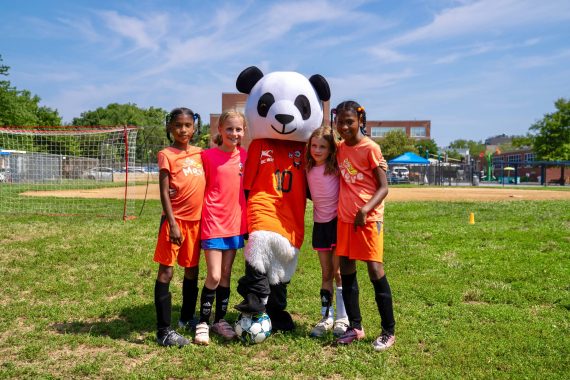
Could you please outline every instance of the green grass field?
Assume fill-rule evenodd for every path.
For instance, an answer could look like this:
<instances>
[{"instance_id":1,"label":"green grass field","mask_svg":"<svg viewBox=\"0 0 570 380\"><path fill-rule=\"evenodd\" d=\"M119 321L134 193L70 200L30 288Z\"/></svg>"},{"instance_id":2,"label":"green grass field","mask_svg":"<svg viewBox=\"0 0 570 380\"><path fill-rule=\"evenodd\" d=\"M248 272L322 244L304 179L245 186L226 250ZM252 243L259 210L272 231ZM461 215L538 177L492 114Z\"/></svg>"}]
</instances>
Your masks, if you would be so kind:
<instances>
[{"instance_id":1,"label":"green grass field","mask_svg":"<svg viewBox=\"0 0 570 380\"><path fill-rule=\"evenodd\" d=\"M385 240L386 269L394 297L397 343L389 352L375 353L370 345L380 332L379 319L364 265L358 266L365 340L346 347L333 347L331 335L325 339L310 339L307 334L320 316L320 271L318 261L306 238L298 268L289 288L289 309L298 325L292 334L275 334L261 345L245 346L238 342L226 344L214 337L209 347L191 345L182 349L158 347L154 339L155 318L152 292L157 269L152 260L160 212L159 201L147 202L142 217L125 223L102 218L3 215L0 230L0 307L0 378L323 378L330 379L353 378L568 378L570 367L570 201L526 201L471 203L390 203L386 209ZM177 269L172 287L174 308L173 323L178 317L182 271ZM239 254L234 267L234 284L243 271L243 260ZM469 212L475 212L475 225L468 225ZM241 301L234 289L231 306ZM234 320L238 314L231 310L227 319ZM308 221L307 236L312 232Z\"/></svg>"}]
</instances>

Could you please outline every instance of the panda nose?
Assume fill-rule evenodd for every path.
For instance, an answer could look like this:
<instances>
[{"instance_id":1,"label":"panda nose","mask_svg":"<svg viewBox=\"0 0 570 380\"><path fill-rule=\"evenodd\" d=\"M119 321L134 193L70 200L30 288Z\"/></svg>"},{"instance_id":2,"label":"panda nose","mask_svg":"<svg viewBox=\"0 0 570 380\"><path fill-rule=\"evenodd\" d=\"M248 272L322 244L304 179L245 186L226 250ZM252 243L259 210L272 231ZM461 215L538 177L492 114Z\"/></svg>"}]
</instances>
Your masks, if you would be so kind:
<instances>
[{"instance_id":1,"label":"panda nose","mask_svg":"<svg viewBox=\"0 0 570 380\"><path fill-rule=\"evenodd\" d=\"M294 118L293 116L285 114L278 114L274 116L280 123L284 125L290 123Z\"/></svg>"}]
</instances>

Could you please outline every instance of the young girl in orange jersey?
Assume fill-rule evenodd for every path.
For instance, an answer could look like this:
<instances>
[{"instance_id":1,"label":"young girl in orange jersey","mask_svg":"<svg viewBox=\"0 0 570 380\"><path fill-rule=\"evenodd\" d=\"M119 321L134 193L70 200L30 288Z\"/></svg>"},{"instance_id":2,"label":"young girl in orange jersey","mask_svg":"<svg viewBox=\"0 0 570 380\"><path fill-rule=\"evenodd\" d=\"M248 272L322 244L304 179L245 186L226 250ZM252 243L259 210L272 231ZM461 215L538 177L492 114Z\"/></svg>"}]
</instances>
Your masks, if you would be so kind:
<instances>
[{"instance_id":1,"label":"young girl in orange jersey","mask_svg":"<svg viewBox=\"0 0 570 380\"><path fill-rule=\"evenodd\" d=\"M377 143L364 135L366 116L364 109L355 101L346 101L337 105L335 122L338 133L343 140L339 143L337 157L340 173L340 187L338 213L339 218L337 233L337 254L340 258L340 266L343 288L342 293L350 324L349 329L335 341L339 344L347 344L365 337L359 305L359 293L356 272L356 259L367 263L369 277L374 287L375 299L380 314L382 331L380 336L373 342L374 349L378 351L386 350L395 343L394 329L395 325L391 291L384 271L383 258L383 232L384 200L388 193L386 174L387 164Z\"/></svg>"},{"instance_id":2,"label":"young girl in orange jersey","mask_svg":"<svg viewBox=\"0 0 570 380\"><path fill-rule=\"evenodd\" d=\"M322 126L313 132L307 144L306 156L307 180L313 204L313 217L314 221L312 239L313 248L318 252L322 276L322 283L320 292L321 302L321 312L322 318L310 332L311 337L321 337L328 331L332 329L335 336L340 336L345 333L348 326L348 321L342 297L342 286L339 269L338 258L335 254L336 244L338 198L339 190L339 172L336 160L336 142L332 127ZM336 300L337 314L335 319L332 305L333 289L333 278L336 282Z\"/></svg>"},{"instance_id":3,"label":"young girl in orange jersey","mask_svg":"<svg viewBox=\"0 0 570 380\"><path fill-rule=\"evenodd\" d=\"M196 329L194 343L205 345L209 344L209 323L213 304L216 299L216 305L212 331L227 340L235 338L236 334L230 324L224 319L229 301L231 272L236 250L244 246L244 235L247 231L245 207L245 196L243 186L243 168L246 158L246 152L240 145L245 132L245 117L240 112L233 110L224 112L219 118L218 133L215 140L217 147L203 151L202 156L206 180L205 198L202 211L201 244L207 264L207 274L200 298L200 319Z\"/></svg>"},{"instance_id":4,"label":"young girl in orange jersey","mask_svg":"<svg viewBox=\"0 0 570 380\"><path fill-rule=\"evenodd\" d=\"M200 247L200 220L204 195L205 181L200 148L189 145L196 131L195 123L197 119L199 131L200 121L199 115L187 108L175 108L167 117L166 133L170 141L174 140L171 146L161 150L158 154L160 195L163 211L157 245L155 250L154 259L159 265L157 278L155 283L154 296L157 319L157 341L162 346L184 346L190 342L171 328L171 295L169 285L173 275L173 267L175 263L184 268L183 293L182 307L179 326L191 328L196 305L198 290L197 284Z\"/></svg>"}]
</instances>

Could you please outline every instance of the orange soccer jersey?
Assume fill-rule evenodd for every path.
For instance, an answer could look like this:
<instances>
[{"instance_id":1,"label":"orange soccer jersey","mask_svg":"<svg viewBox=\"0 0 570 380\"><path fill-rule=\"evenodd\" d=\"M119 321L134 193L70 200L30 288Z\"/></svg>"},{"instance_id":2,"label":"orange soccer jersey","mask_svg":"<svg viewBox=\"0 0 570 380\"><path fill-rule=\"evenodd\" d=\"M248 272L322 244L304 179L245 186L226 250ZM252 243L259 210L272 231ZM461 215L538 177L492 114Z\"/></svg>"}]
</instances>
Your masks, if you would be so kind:
<instances>
[{"instance_id":1,"label":"orange soccer jersey","mask_svg":"<svg viewBox=\"0 0 570 380\"><path fill-rule=\"evenodd\" d=\"M247 203L247 219L249 232L260 230L272 231L280 234L289 240L294 247L301 248L304 236L304 216L306 201L306 173L303 159L305 152L305 143L301 142L266 139L252 140L249 148L245 167L244 180L244 188L250 192Z\"/></svg>"},{"instance_id":2,"label":"orange soccer jersey","mask_svg":"<svg viewBox=\"0 0 570 380\"><path fill-rule=\"evenodd\" d=\"M158 159L159 169L168 171L170 187L173 193L170 199L173 211L174 217L178 219L196 221L201 220L202 204L204 199L205 179L201 156L202 149L194 146L189 146L186 152L173 147L168 147L162 150L158 154Z\"/></svg>"},{"instance_id":3,"label":"orange soccer jersey","mask_svg":"<svg viewBox=\"0 0 570 380\"><path fill-rule=\"evenodd\" d=\"M365 204L370 200L376 191L378 185L372 171L379 166L386 171L387 164L377 143L365 136L357 145L349 146L342 141L339 143L337 157L340 173L340 187L338 211L339 220L346 223L353 223L357 212ZM384 202L368 213L366 222L379 221L383 221L384 211Z\"/></svg>"}]
</instances>

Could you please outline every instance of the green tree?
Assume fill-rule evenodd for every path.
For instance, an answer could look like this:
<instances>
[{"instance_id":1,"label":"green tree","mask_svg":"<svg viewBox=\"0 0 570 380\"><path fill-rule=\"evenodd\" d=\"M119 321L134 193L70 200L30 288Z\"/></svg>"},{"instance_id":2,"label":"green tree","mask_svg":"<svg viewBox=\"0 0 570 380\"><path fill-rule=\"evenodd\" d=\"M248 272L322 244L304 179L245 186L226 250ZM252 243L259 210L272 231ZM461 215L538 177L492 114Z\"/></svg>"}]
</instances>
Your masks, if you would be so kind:
<instances>
[{"instance_id":1,"label":"green tree","mask_svg":"<svg viewBox=\"0 0 570 380\"><path fill-rule=\"evenodd\" d=\"M425 158L429 158L430 157L426 157L426 152L430 153L428 154L437 156L439 149L434 139L423 139L421 140L417 140L414 144L417 150L419 155Z\"/></svg>"},{"instance_id":2,"label":"green tree","mask_svg":"<svg viewBox=\"0 0 570 380\"><path fill-rule=\"evenodd\" d=\"M570 100L563 98L559 98L555 103L556 111L552 113L548 113L544 115L543 119L538 121L531 126L529 130L536 133L534 136L534 151L538 159L551 161L564 160L570 160Z\"/></svg>"},{"instance_id":3,"label":"green tree","mask_svg":"<svg viewBox=\"0 0 570 380\"><path fill-rule=\"evenodd\" d=\"M392 130L386 134L384 138L377 140L377 142L380 146L384 157L388 160L396 157L406 152L411 152L418 153L418 151L414 144L415 144L415 140L407 136L406 133L400 130Z\"/></svg>"},{"instance_id":4,"label":"green tree","mask_svg":"<svg viewBox=\"0 0 570 380\"><path fill-rule=\"evenodd\" d=\"M512 141L511 143L514 148L521 148L530 147L532 148L534 144L534 137L532 134L528 133L524 136L513 136Z\"/></svg>"},{"instance_id":5,"label":"green tree","mask_svg":"<svg viewBox=\"0 0 570 380\"><path fill-rule=\"evenodd\" d=\"M39 105L41 98L27 90L19 90L12 86L8 80L0 80L0 125L19 126L60 126L62 121L57 111L47 107ZM2 64L2 58L0 54L0 75L7 77L10 68Z\"/></svg>"},{"instance_id":6,"label":"green tree","mask_svg":"<svg viewBox=\"0 0 570 380\"><path fill-rule=\"evenodd\" d=\"M449 146L452 150L463 149L468 149L471 157L477 157L481 152L485 152L485 144L481 141L478 142L473 140L458 139L451 142Z\"/></svg>"},{"instance_id":7,"label":"green tree","mask_svg":"<svg viewBox=\"0 0 570 380\"><path fill-rule=\"evenodd\" d=\"M151 107L147 109L141 108L134 104L129 103L125 104L112 103L107 106L84 112L78 117L72 120L72 125L80 125L87 126L92 125L107 126L130 125L140 127L137 136L136 161L141 163L152 162L156 162L156 154L162 149L170 144L166 136L165 127L165 120L168 112L160 108Z\"/></svg>"}]
</instances>

